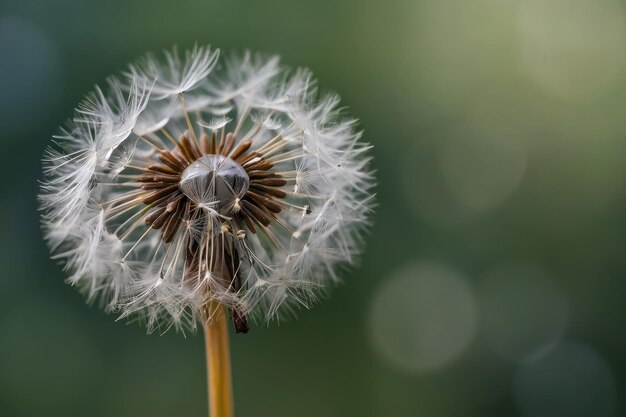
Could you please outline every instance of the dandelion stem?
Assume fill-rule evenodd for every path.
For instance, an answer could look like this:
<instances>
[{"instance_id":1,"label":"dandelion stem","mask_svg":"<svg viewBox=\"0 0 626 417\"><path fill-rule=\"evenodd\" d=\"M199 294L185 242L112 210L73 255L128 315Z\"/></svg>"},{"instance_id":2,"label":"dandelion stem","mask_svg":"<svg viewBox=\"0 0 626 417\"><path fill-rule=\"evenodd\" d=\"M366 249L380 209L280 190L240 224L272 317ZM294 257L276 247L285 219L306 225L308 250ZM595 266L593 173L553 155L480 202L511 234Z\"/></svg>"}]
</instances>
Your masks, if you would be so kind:
<instances>
[{"instance_id":1,"label":"dandelion stem","mask_svg":"<svg viewBox=\"0 0 626 417\"><path fill-rule=\"evenodd\" d=\"M213 302L209 302L207 309L207 316L211 318L204 325L206 347L208 386L208 390L210 417L233 417L234 413L230 361L227 316L223 305Z\"/></svg>"}]
</instances>

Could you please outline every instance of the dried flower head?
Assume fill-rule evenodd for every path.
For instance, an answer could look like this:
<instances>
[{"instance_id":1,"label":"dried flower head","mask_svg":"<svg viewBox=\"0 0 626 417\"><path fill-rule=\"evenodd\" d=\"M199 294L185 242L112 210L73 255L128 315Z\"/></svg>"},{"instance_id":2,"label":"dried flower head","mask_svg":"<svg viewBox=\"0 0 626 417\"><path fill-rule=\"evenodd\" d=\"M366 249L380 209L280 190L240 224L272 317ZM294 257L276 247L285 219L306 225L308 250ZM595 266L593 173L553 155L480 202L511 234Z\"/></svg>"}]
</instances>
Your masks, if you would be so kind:
<instances>
[{"instance_id":1,"label":"dried flower head","mask_svg":"<svg viewBox=\"0 0 626 417\"><path fill-rule=\"evenodd\" d=\"M62 260L70 273L69 282L83 289L90 300L101 296L110 310L146 319L148 328L177 326L194 328L198 319L207 320L206 304L214 300L229 307L236 330L246 332L250 313L270 320L282 306L308 305L328 283L337 280L337 266L352 262L360 247L360 234L367 221L373 178L368 166L367 145L359 141L361 134L354 130L355 120L342 116L336 94L319 98L316 83L307 69L287 73L276 57L266 58L245 53L218 65L218 51L196 47L181 58L176 50L166 53L163 60L149 54L118 77L108 79L107 93L97 87L78 107L73 119L46 151L40 196L45 234L55 258Z\"/></svg>"}]
</instances>

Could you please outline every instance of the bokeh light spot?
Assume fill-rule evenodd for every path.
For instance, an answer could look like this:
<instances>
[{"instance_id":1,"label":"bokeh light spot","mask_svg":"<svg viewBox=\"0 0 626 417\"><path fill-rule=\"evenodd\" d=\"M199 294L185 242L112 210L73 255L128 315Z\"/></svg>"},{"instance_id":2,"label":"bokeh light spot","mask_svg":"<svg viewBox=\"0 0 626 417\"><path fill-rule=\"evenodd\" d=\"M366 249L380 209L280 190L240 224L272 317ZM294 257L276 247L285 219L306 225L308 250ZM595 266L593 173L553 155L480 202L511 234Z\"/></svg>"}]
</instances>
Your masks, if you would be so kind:
<instances>
[{"instance_id":1,"label":"bokeh light spot","mask_svg":"<svg viewBox=\"0 0 626 417\"><path fill-rule=\"evenodd\" d=\"M577 343L569 342L560 346L539 360L522 364L516 372L515 383L515 395L516 401L524 417L552 417L556 416L579 417L609 417L615 415L617 389L614 378L607 364L593 348Z\"/></svg>"},{"instance_id":2,"label":"bokeh light spot","mask_svg":"<svg viewBox=\"0 0 626 417\"><path fill-rule=\"evenodd\" d=\"M481 328L489 348L504 357L517 360L538 358L559 342L566 328L568 307L564 296L558 287L543 270L538 267L529 265L510 265L492 270L478 287L478 296L481 312Z\"/></svg>"},{"instance_id":3,"label":"bokeh light spot","mask_svg":"<svg viewBox=\"0 0 626 417\"><path fill-rule=\"evenodd\" d=\"M626 38L623 8L617 0L522 0L520 7L518 17L520 31L523 63L530 77L547 92L566 98L577 97L592 97L605 93L622 73L626 51L623 47Z\"/></svg>"},{"instance_id":4,"label":"bokeh light spot","mask_svg":"<svg viewBox=\"0 0 626 417\"><path fill-rule=\"evenodd\" d=\"M445 266L428 263L420 263L407 266L389 277L375 296L370 312L369 325L371 341L375 350L388 365L396 370L410 374L427 373L435 371L450 365L466 348L473 338L477 319L475 301L471 290L461 275Z\"/></svg>"}]
</instances>

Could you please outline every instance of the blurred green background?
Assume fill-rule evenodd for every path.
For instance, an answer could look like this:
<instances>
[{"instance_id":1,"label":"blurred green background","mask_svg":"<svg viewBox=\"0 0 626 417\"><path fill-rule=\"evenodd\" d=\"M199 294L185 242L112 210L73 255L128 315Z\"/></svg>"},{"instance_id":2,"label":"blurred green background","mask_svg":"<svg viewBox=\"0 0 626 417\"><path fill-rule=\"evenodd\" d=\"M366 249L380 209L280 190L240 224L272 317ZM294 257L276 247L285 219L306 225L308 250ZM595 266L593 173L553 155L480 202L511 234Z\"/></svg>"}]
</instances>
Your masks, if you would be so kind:
<instances>
[{"instance_id":1,"label":"blurred green background","mask_svg":"<svg viewBox=\"0 0 626 417\"><path fill-rule=\"evenodd\" d=\"M226 51L248 49L280 54L287 65L311 67L323 88L339 92L372 143L379 183L377 215L362 263L320 304L291 321L254 326L249 335L232 335L237 416L428 416L606 417L624 415L626 274L626 3L616 0L326 0L310 1L176 0L77 1L63 0L1 0L0 5L0 127L2 179L0 183L0 416L206 416L204 352L201 335L147 335L139 325L116 322L64 283L62 270L50 260L40 232L35 198L43 149L85 92L147 51L209 43Z\"/></svg>"}]
</instances>

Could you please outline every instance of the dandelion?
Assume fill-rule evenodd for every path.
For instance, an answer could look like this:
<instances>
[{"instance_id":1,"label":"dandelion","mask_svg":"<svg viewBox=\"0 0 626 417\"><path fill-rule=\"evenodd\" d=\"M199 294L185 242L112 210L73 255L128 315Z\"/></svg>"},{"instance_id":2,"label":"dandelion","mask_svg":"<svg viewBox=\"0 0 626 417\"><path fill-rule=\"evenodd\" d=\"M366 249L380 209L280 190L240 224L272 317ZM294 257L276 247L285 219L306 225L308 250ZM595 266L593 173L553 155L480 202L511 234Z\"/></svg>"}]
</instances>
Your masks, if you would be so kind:
<instances>
[{"instance_id":1,"label":"dandelion","mask_svg":"<svg viewBox=\"0 0 626 417\"><path fill-rule=\"evenodd\" d=\"M219 62L219 51L197 47L181 56L177 51L166 52L163 59L149 54L118 77L109 78L106 89L97 88L80 103L74 116L46 151L40 197L44 232L54 257L63 263L69 275L68 282L84 291L88 300L101 300L109 311L145 322L149 330L194 330L200 322L206 332L212 416L232 416L228 351L227 316L239 334L249 331L250 317L266 321L299 307L308 308L324 289L338 280L337 268L353 263L361 247L361 236L371 208L373 176L369 168L368 146L360 141L361 133L355 130L356 120L343 115L337 95L319 96L315 80L308 70L286 71L276 58L247 53Z\"/></svg>"}]
</instances>

